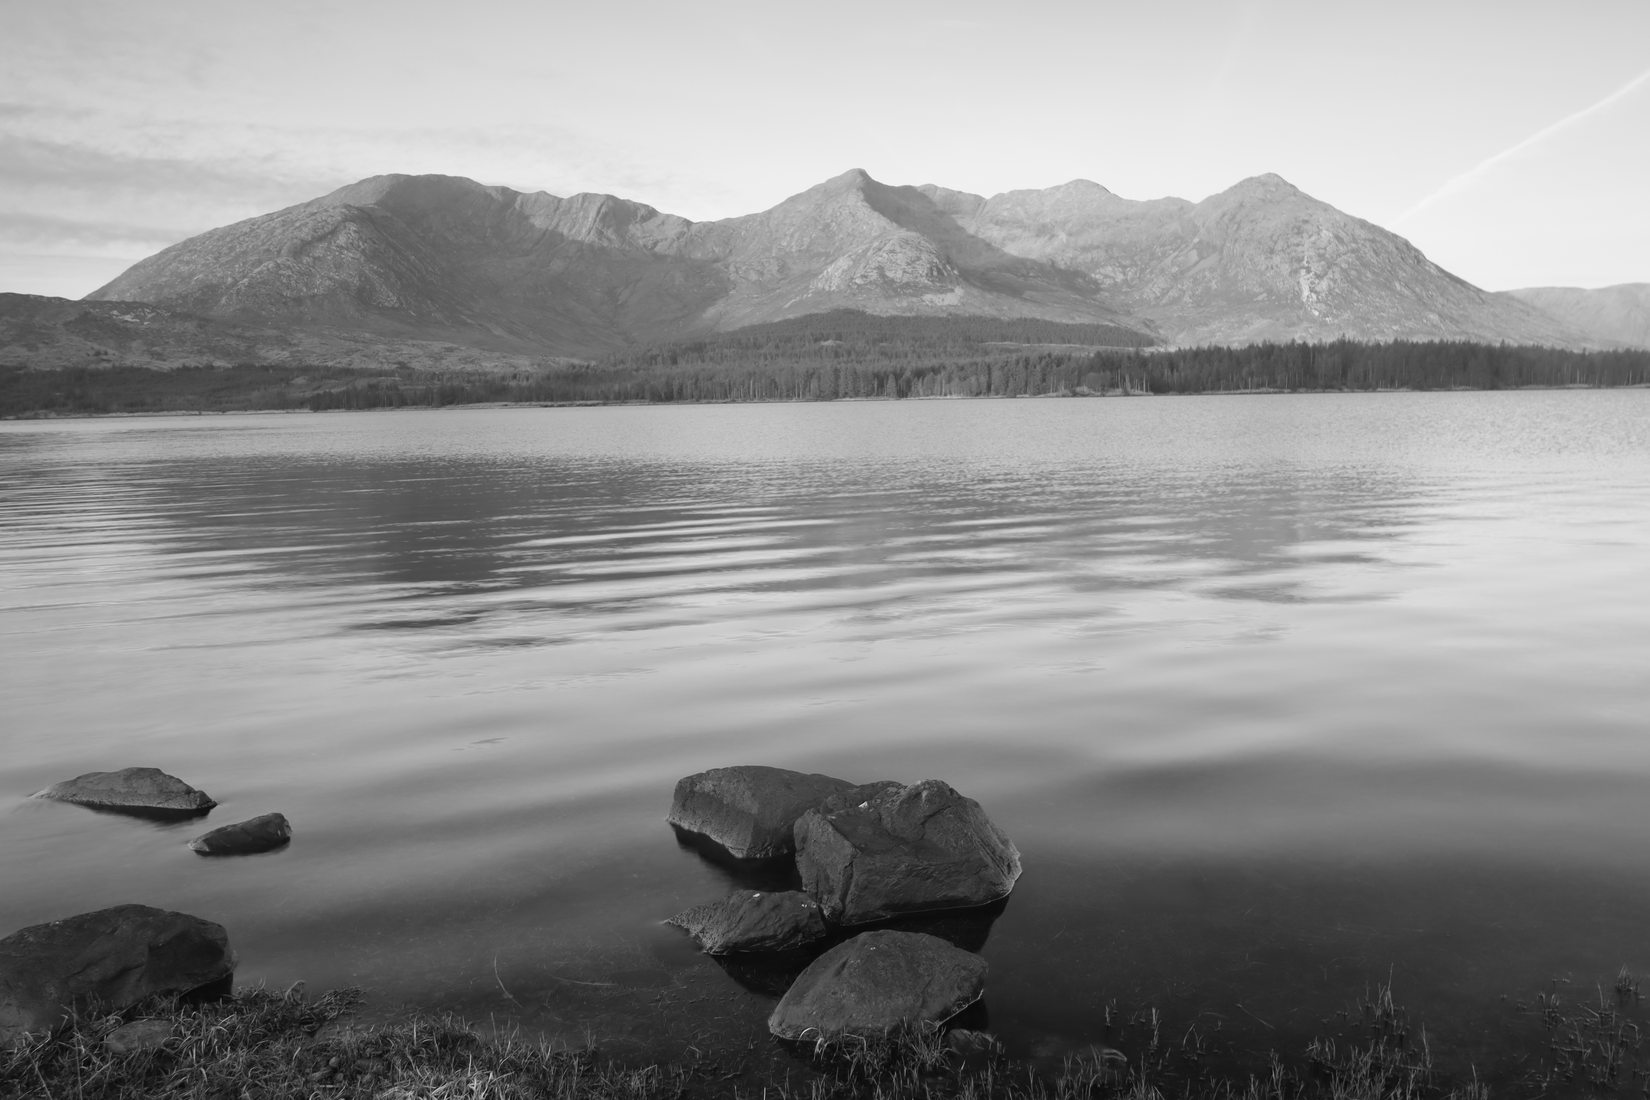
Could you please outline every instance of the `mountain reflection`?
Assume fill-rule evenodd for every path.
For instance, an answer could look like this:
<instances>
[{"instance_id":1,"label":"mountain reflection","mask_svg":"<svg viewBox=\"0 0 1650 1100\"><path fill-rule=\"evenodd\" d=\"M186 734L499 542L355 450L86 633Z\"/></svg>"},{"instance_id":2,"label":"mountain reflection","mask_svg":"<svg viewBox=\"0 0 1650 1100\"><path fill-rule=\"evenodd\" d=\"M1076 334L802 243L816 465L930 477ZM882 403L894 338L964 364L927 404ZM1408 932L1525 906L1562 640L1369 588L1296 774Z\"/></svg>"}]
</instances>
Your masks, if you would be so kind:
<instances>
[{"instance_id":1,"label":"mountain reflection","mask_svg":"<svg viewBox=\"0 0 1650 1100\"><path fill-rule=\"evenodd\" d=\"M507 616L517 644L557 640L552 632L520 636L524 614L575 609L583 616L613 616L613 629L635 629L637 615L664 616L686 596L786 593L793 600L851 601L866 612L895 608L908 622L960 598L1002 598L1001 612L1012 613L1016 590L1053 590L1070 598L1054 617L1104 614L1107 592L1170 587L1220 599L1294 603L1383 596L1378 584L1326 590L1317 575L1327 566L1370 568L1387 562L1386 547L1408 529L1403 513L1426 494L1414 478L1340 475L1298 466L1124 471L1067 466L969 480L952 468L912 465L891 488L886 472L833 463L741 464L549 459L524 469L465 459L315 461L295 460L172 464L142 470L154 522L167 531L154 545L162 555L238 563L230 585L320 587L354 610L347 629L462 631Z\"/></svg>"}]
</instances>

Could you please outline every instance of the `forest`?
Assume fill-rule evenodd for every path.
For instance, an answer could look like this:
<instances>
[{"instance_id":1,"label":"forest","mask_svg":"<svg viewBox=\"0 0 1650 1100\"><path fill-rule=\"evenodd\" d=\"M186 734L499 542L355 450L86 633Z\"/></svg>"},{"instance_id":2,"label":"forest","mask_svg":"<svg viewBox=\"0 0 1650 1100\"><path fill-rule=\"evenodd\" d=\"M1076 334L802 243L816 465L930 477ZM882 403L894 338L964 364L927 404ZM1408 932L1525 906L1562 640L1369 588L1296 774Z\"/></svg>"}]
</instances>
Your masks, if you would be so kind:
<instances>
[{"instance_id":1,"label":"forest","mask_svg":"<svg viewBox=\"0 0 1650 1100\"><path fill-rule=\"evenodd\" d=\"M981 318L884 318L842 311L745 329L689 342L630 350L595 362L544 362L530 368L350 369L323 366L203 365L160 371L141 367L0 368L0 416L82 415L120 412L355 409L504 402L522 403L795 401L878 398L1160 395L1208 393L1415 390L1650 385L1650 349L1577 351L1529 346L1464 342L1298 343L1168 348L1145 346L1139 333L1111 326Z\"/></svg>"}]
</instances>

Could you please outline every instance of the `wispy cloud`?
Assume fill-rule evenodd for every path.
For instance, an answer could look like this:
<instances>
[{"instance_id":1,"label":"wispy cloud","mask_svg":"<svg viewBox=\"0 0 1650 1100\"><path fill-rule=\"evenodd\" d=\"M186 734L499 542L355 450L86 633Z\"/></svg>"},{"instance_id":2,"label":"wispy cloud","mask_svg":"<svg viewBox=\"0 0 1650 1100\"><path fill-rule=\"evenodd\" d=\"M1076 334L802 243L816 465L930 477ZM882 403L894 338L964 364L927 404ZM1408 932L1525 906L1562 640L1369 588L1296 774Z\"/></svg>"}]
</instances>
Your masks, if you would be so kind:
<instances>
[{"instance_id":1,"label":"wispy cloud","mask_svg":"<svg viewBox=\"0 0 1650 1100\"><path fill-rule=\"evenodd\" d=\"M44 246L59 248L66 246L90 247L100 249L137 246L145 251L153 251L190 235L191 229L97 220L87 220L24 212L0 211L0 242L25 248Z\"/></svg>"},{"instance_id":2,"label":"wispy cloud","mask_svg":"<svg viewBox=\"0 0 1650 1100\"><path fill-rule=\"evenodd\" d=\"M1646 70L1603 98L1541 129L1452 178L1405 210L1391 221L1394 226L1404 223L1443 199L1465 192L1498 165L1544 142L1581 121L1607 109L1650 82L1650 70Z\"/></svg>"}]
</instances>

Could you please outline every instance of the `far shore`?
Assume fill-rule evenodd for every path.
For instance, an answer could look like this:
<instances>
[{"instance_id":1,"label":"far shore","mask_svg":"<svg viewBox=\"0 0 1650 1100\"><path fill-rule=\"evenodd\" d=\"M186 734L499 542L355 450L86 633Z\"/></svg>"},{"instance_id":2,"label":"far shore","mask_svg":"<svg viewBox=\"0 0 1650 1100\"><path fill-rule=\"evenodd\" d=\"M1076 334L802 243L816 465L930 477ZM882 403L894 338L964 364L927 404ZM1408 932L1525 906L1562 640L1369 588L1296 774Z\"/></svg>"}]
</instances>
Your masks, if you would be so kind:
<instances>
[{"instance_id":1,"label":"far shore","mask_svg":"<svg viewBox=\"0 0 1650 1100\"><path fill-rule=\"evenodd\" d=\"M1413 393L1500 393L1542 391L1614 390L1650 390L1650 382L1605 386L1584 383L1493 388L1453 387L1442 389L1403 387L1363 389L1282 389L1265 387L1156 394L1142 391L1095 393L1051 393L1004 395L916 395L902 398L872 396L819 399L737 399L662 401L637 400L509 401L442 404L411 404L358 409L332 409L284 408L207 410L195 409L60 413L49 411L0 417L0 422L55 420L256 416L288 414L317 415L438 411L635 407L675 407L713 405L767 405L932 402L937 401L1005 401L1079 399L1235 397L1254 396L1302 396Z\"/></svg>"}]
</instances>

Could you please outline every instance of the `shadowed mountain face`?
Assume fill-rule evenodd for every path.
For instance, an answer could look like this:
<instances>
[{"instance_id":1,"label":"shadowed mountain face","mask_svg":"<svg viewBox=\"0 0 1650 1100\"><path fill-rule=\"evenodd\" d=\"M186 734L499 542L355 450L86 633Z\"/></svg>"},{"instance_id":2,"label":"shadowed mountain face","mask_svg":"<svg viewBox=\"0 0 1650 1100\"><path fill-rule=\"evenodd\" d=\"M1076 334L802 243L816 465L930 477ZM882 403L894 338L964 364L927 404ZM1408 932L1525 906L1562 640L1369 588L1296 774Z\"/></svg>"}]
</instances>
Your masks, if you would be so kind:
<instances>
[{"instance_id":1,"label":"shadowed mountain face","mask_svg":"<svg viewBox=\"0 0 1650 1100\"><path fill-rule=\"evenodd\" d=\"M1127 201L1088 181L985 198L936 187L888 187L856 168L751 216L697 224L615 196L526 194L455 177L381 175L318 199L191 238L137 264L89 298L140 301L236 321L436 340L513 352L587 355L842 308L892 315L961 315L1127 325L1181 344L1303 339L1463 338L1565 344L1583 341L1564 324L1507 296L1487 294L1436 267L1403 239L1310 198L1275 176L1256 177L1197 204L1178 199Z\"/></svg>"},{"instance_id":2,"label":"shadowed mountain face","mask_svg":"<svg viewBox=\"0 0 1650 1100\"><path fill-rule=\"evenodd\" d=\"M1556 287L1531 288L1508 291L1507 295L1540 309L1562 323L1598 340L1650 348L1650 283L1630 283L1595 289Z\"/></svg>"}]
</instances>

